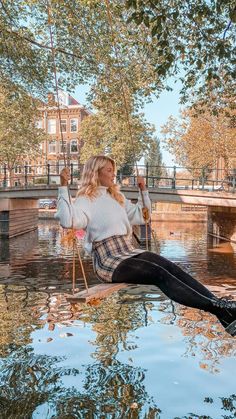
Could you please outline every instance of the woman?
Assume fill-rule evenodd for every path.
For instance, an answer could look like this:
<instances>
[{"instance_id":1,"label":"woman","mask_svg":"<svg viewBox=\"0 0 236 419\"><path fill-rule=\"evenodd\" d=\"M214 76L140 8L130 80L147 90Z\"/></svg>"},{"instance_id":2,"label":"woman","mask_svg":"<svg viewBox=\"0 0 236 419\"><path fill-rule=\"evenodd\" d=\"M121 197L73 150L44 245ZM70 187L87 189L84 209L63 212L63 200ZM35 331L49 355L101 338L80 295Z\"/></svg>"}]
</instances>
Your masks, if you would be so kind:
<instances>
[{"instance_id":1,"label":"woman","mask_svg":"<svg viewBox=\"0 0 236 419\"><path fill-rule=\"evenodd\" d=\"M213 313L217 316L227 332L234 336L236 335L236 302L220 299L215 296L204 286L169 260L155 253L135 248L131 243L132 225L144 224L142 208L143 206L141 197L139 194L138 203L134 204L127 200L114 182L115 178L116 168L114 160L106 156L93 156L86 163L83 170L82 177L76 200L71 204L69 199L67 186L70 178L70 173L68 168L63 169L60 176L61 182L59 193L56 218L60 219L60 224L65 228L86 229L85 248L92 255L95 273L101 280L111 282L122 282L155 285L161 289L169 298L181 304ZM143 177L138 177L138 183L142 193L145 207L151 212L151 204Z\"/></svg>"}]
</instances>

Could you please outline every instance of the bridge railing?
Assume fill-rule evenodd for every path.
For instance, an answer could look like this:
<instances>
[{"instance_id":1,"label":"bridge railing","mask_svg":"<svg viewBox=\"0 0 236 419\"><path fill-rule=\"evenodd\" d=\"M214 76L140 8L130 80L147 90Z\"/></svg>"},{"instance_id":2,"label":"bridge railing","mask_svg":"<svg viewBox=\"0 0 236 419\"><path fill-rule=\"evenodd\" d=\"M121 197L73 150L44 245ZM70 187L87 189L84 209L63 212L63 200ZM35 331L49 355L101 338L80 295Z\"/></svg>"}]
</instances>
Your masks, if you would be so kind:
<instances>
[{"instance_id":1,"label":"bridge railing","mask_svg":"<svg viewBox=\"0 0 236 419\"><path fill-rule=\"evenodd\" d=\"M227 176L224 175L225 171L221 170L213 169L207 172L205 168L194 168L174 166L154 166L146 164L138 166L139 174L146 178L146 183L149 188L187 189L194 189L214 191L221 190L235 192L236 188L236 174L235 170L230 171ZM0 166L0 188L26 188L31 186L56 185L60 185L60 172L65 165L58 162L41 165L17 165L10 170L6 165ZM137 182L137 176L136 169L131 165L125 167L117 172L117 180L121 185L128 186L134 186ZM71 175L71 184L76 184L79 182L83 166L77 162L69 164Z\"/></svg>"}]
</instances>

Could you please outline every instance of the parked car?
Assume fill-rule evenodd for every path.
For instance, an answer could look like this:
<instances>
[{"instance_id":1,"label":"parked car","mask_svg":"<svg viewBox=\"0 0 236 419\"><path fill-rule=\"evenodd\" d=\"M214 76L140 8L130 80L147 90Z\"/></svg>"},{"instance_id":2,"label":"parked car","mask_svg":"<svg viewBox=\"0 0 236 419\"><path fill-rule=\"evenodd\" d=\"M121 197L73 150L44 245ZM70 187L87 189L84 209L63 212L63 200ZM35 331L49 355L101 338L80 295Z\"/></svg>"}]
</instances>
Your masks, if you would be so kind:
<instances>
[{"instance_id":1,"label":"parked car","mask_svg":"<svg viewBox=\"0 0 236 419\"><path fill-rule=\"evenodd\" d=\"M42 209L55 209L57 205L57 203L56 199L40 199L39 202L39 208Z\"/></svg>"}]
</instances>

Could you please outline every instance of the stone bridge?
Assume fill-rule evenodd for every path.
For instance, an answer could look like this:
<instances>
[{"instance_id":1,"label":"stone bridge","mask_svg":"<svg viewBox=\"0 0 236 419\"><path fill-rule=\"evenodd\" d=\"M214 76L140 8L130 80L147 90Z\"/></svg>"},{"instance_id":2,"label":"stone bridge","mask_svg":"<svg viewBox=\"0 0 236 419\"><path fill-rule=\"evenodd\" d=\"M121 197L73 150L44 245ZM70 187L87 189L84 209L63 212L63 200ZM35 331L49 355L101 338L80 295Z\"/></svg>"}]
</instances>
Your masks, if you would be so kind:
<instances>
[{"instance_id":1,"label":"stone bridge","mask_svg":"<svg viewBox=\"0 0 236 419\"><path fill-rule=\"evenodd\" d=\"M236 242L236 193L221 191L211 191L204 189L190 189L150 188L149 191L152 202L164 202L184 204L207 206L208 210L208 232L213 235L227 239ZM33 186L8 188L4 188L0 189L0 237L12 237L26 232L36 228L38 223L38 200L44 198L57 198L58 185ZM138 195L138 189L135 187L122 186L121 190L128 199L136 200ZM70 192L72 197L76 197L77 185L70 185Z\"/></svg>"}]
</instances>

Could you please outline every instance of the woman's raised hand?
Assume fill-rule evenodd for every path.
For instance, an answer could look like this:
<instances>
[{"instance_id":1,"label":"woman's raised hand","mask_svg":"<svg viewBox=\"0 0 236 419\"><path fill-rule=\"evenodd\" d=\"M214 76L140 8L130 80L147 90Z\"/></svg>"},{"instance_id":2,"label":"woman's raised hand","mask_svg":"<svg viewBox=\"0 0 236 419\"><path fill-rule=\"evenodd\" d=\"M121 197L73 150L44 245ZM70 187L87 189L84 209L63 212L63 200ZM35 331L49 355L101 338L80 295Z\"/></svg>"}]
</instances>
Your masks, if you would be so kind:
<instances>
[{"instance_id":1,"label":"woman's raised hand","mask_svg":"<svg viewBox=\"0 0 236 419\"><path fill-rule=\"evenodd\" d=\"M67 186L70 179L70 172L69 168L65 167L60 173L60 182L61 186Z\"/></svg>"},{"instance_id":2,"label":"woman's raised hand","mask_svg":"<svg viewBox=\"0 0 236 419\"><path fill-rule=\"evenodd\" d=\"M141 176L137 176L137 183L140 189L141 190L145 190L146 188L145 181L143 177Z\"/></svg>"}]
</instances>

